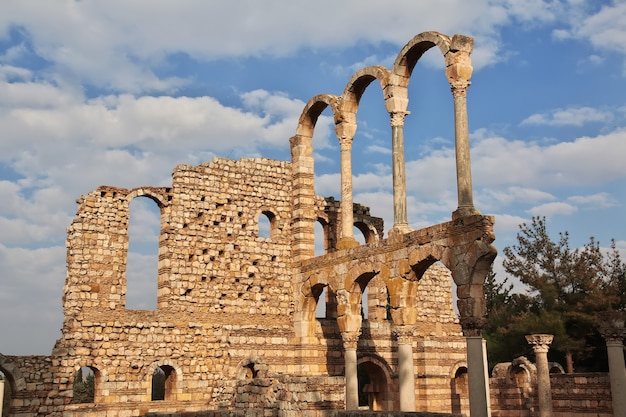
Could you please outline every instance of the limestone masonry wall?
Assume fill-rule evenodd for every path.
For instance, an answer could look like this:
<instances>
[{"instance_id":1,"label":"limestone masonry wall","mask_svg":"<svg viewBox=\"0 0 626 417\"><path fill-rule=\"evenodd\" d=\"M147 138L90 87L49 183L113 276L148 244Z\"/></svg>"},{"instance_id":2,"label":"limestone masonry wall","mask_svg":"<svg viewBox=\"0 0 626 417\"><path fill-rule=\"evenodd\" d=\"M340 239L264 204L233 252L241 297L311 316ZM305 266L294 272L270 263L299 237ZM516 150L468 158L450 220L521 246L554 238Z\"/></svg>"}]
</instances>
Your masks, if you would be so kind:
<instances>
[{"instance_id":1,"label":"limestone masonry wall","mask_svg":"<svg viewBox=\"0 0 626 417\"><path fill-rule=\"evenodd\" d=\"M270 409L287 408L313 414L344 407L345 386L342 335L337 323L337 302L328 294L326 316L313 319L314 337L298 337L294 329L297 311L303 311L301 282L291 258L293 198L291 188L291 164L267 159L245 159L238 161L216 158L212 162L194 166L181 165L175 168L171 187L146 187L130 190L104 186L80 198L77 215L67 231L67 275L63 300L65 317L61 336L49 357L3 357L0 366L12 386L10 415L62 415L66 416L141 415L145 413L214 410L266 406ZM415 354L416 394L422 409L451 409L450 384L452 370L464 361L464 341L452 304L450 272L435 264L421 277L418 301L421 306L419 324L412 333ZM363 286L368 288L367 313L358 343L359 359L369 379L369 396L378 398L376 408L398 409L398 361L391 321L387 283L374 275ZM159 207L161 218L158 260L158 297L156 310L126 309L126 273L130 201L138 197L151 198ZM315 210L326 231L325 247L331 257L337 240L339 202L316 196ZM73 386L78 370L88 368L95 376L94 400L86 404L72 404ZM354 219L374 247L383 234L381 219L371 217L367 207L355 205ZM164 400L152 401L152 382L158 367L167 374ZM267 218L270 230L264 235L259 229L259 218Z\"/></svg>"}]
</instances>

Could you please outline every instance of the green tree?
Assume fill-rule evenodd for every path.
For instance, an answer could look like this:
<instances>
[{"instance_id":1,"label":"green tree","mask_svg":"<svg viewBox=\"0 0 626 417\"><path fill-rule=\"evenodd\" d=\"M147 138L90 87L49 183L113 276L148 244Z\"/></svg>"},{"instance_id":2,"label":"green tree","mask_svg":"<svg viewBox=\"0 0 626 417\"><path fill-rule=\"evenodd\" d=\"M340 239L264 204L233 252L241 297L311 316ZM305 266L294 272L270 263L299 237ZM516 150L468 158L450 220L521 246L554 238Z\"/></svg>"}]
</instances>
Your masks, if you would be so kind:
<instances>
[{"instance_id":1,"label":"green tree","mask_svg":"<svg viewBox=\"0 0 626 417\"><path fill-rule=\"evenodd\" d=\"M490 326L487 332L492 339L508 345L520 343L520 348L510 350L510 354L528 349L521 337L530 333L550 333L555 335L551 350L554 356L564 356L569 371L573 370L574 359L583 370L599 370L607 362L598 359L605 355L605 348L596 330L598 312L614 309L624 309L626 301L623 290L626 286L626 270L613 241L612 249L607 255L603 254L598 242L592 237L582 248L570 249L568 232L560 233L557 242L552 241L547 231L545 217L533 217L531 224L523 223L517 236L517 244L504 249L503 266L507 274L518 279L529 288L528 295L515 297L501 287L495 287L496 297L503 297L503 307L493 308L489 313Z\"/></svg>"},{"instance_id":2,"label":"green tree","mask_svg":"<svg viewBox=\"0 0 626 417\"><path fill-rule=\"evenodd\" d=\"M72 403L78 404L85 403L93 403L94 401L95 377L93 371L87 367L81 367L76 374L73 384L73 394Z\"/></svg>"}]
</instances>

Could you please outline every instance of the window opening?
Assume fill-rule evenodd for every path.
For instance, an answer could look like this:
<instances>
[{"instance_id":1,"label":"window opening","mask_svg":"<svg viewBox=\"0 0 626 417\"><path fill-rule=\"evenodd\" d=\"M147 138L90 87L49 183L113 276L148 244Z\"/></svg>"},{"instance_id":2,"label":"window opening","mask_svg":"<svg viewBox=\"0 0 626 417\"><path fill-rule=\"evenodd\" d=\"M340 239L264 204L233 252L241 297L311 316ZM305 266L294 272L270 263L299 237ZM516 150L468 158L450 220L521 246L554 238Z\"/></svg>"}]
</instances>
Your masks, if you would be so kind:
<instances>
[{"instance_id":1,"label":"window opening","mask_svg":"<svg viewBox=\"0 0 626 417\"><path fill-rule=\"evenodd\" d=\"M367 285L363 290L362 292L361 303L361 315L363 320L368 320L369 314L369 307L368 303L369 299L369 293Z\"/></svg>"},{"instance_id":2,"label":"window opening","mask_svg":"<svg viewBox=\"0 0 626 417\"><path fill-rule=\"evenodd\" d=\"M356 225L354 226L353 227L353 234L354 238L360 245L364 245L366 242L366 236L364 232Z\"/></svg>"},{"instance_id":3,"label":"window opening","mask_svg":"<svg viewBox=\"0 0 626 417\"><path fill-rule=\"evenodd\" d=\"M328 245L326 229L327 227L319 220L315 222L314 237L315 240L314 245L315 249L314 250L314 256L320 256L326 254Z\"/></svg>"},{"instance_id":4,"label":"window opening","mask_svg":"<svg viewBox=\"0 0 626 417\"><path fill-rule=\"evenodd\" d=\"M132 200L129 206L130 215L128 231L128 251L126 273L126 309L133 309L152 310L156 309L158 285L158 244L160 233L160 209L154 201L146 197L137 197Z\"/></svg>"},{"instance_id":5,"label":"window opening","mask_svg":"<svg viewBox=\"0 0 626 417\"><path fill-rule=\"evenodd\" d=\"M258 217L258 238L265 238L269 239L273 237L274 229L275 216L272 212L268 211L263 211Z\"/></svg>"},{"instance_id":6,"label":"window opening","mask_svg":"<svg viewBox=\"0 0 626 417\"><path fill-rule=\"evenodd\" d=\"M77 404L90 403L94 403L95 395L95 371L90 367L86 366L82 366L76 373L73 383L73 392L72 403Z\"/></svg>"},{"instance_id":7,"label":"window opening","mask_svg":"<svg viewBox=\"0 0 626 417\"><path fill-rule=\"evenodd\" d=\"M155 370L152 376L152 390L151 397L152 401L157 401L171 399L175 386L175 373L173 368L167 365L163 365L155 369Z\"/></svg>"},{"instance_id":8,"label":"window opening","mask_svg":"<svg viewBox=\"0 0 626 417\"><path fill-rule=\"evenodd\" d=\"M320 319L327 318L327 286L324 286L321 291L320 295L317 297L316 314L316 318Z\"/></svg>"}]
</instances>

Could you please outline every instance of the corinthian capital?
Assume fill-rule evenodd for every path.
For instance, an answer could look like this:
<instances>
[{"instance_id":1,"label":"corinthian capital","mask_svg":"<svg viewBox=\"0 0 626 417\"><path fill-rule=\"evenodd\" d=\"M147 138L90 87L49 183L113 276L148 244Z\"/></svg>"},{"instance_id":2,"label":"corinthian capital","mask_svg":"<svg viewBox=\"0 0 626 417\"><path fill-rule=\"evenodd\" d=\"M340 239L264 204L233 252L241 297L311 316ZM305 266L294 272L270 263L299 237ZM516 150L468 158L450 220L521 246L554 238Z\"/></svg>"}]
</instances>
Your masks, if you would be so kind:
<instances>
[{"instance_id":1,"label":"corinthian capital","mask_svg":"<svg viewBox=\"0 0 626 417\"><path fill-rule=\"evenodd\" d=\"M397 339L399 344L411 344L414 331L414 327L405 325L394 325L392 328L392 333Z\"/></svg>"},{"instance_id":2,"label":"corinthian capital","mask_svg":"<svg viewBox=\"0 0 626 417\"><path fill-rule=\"evenodd\" d=\"M359 337L359 332L342 332L341 335L344 349L356 349Z\"/></svg>"},{"instance_id":3,"label":"corinthian capital","mask_svg":"<svg viewBox=\"0 0 626 417\"><path fill-rule=\"evenodd\" d=\"M598 314L599 319L598 322L598 329L603 338L608 342L609 340L614 341L622 341L626 335L625 320L624 313L615 311L606 311Z\"/></svg>"},{"instance_id":4,"label":"corinthian capital","mask_svg":"<svg viewBox=\"0 0 626 417\"><path fill-rule=\"evenodd\" d=\"M410 114L410 112L406 111L392 111L394 112L390 112L390 123L392 127L397 126L403 126L406 115Z\"/></svg>"},{"instance_id":5,"label":"corinthian capital","mask_svg":"<svg viewBox=\"0 0 626 417\"><path fill-rule=\"evenodd\" d=\"M547 353L550 345L553 341L554 335L546 334L534 334L530 335L526 335L525 337L528 343L533 346L534 352L539 353Z\"/></svg>"}]
</instances>

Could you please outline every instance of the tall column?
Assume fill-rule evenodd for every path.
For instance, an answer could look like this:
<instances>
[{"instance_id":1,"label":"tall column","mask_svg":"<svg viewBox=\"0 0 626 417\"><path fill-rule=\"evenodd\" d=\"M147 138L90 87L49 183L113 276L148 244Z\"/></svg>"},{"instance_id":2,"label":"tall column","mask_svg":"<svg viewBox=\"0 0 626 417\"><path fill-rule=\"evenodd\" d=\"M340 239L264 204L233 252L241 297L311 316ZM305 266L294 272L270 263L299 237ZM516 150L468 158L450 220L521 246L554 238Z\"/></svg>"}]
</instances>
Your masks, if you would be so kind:
<instances>
[{"instance_id":1,"label":"tall column","mask_svg":"<svg viewBox=\"0 0 626 417\"><path fill-rule=\"evenodd\" d=\"M393 331L397 337L398 345L399 379L400 411L416 411L415 384L415 372L412 343L413 329L409 326L394 326Z\"/></svg>"},{"instance_id":2,"label":"tall column","mask_svg":"<svg viewBox=\"0 0 626 417\"><path fill-rule=\"evenodd\" d=\"M3 414L4 394L4 387L5 381L1 376L0 378L0 416L4 415Z\"/></svg>"},{"instance_id":3,"label":"tall column","mask_svg":"<svg viewBox=\"0 0 626 417\"><path fill-rule=\"evenodd\" d=\"M342 332L342 336L344 351L345 380L346 394L345 394L346 410L357 410L359 405L358 396L358 385L357 362L357 344L359 335L358 332Z\"/></svg>"},{"instance_id":4,"label":"tall column","mask_svg":"<svg viewBox=\"0 0 626 417\"><path fill-rule=\"evenodd\" d=\"M539 406L539 417L552 417L553 413L551 390L547 353L554 336L547 334L534 334L526 336L527 342L532 345L536 357L537 377L537 381L538 385L537 389Z\"/></svg>"},{"instance_id":5,"label":"tall column","mask_svg":"<svg viewBox=\"0 0 626 417\"><path fill-rule=\"evenodd\" d=\"M406 172L404 150L404 138L403 129L405 116L410 113L406 111L394 111L390 113L391 118L390 122L392 130L392 162L393 184L394 222L393 228L391 229L390 234L401 234L410 231L408 226L407 213L406 182Z\"/></svg>"},{"instance_id":6,"label":"tall column","mask_svg":"<svg viewBox=\"0 0 626 417\"><path fill-rule=\"evenodd\" d=\"M482 337L482 328L484 325L484 319L470 318L460 320L465 338L466 336L467 352L468 385L470 410L470 417L491 417L489 389L489 384L486 342Z\"/></svg>"},{"instance_id":7,"label":"tall column","mask_svg":"<svg viewBox=\"0 0 626 417\"><path fill-rule=\"evenodd\" d=\"M626 397L624 394L626 391L626 370L624 356L624 350L623 339L626 334L625 327L625 321L622 313L616 312L607 312L602 315L599 329L606 342L607 348L612 404L614 416L619 417L626 417Z\"/></svg>"},{"instance_id":8,"label":"tall column","mask_svg":"<svg viewBox=\"0 0 626 417\"><path fill-rule=\"evenodd\" d=\"M466 99L467 89L470 84L469 80L473 70L468 52L463 51L459 51L455 53L451 52L446 55L446 75L450 84L454 102L455 134L456 163L458 204L457 210L453 213L453 217L460 217L478 213L473 203L470 152L467 107Z\"/></svg>"},{"instance_id":9,"label":"tall column","mask_svg":"<svg viewBox=\"0 0 626 417\"><path fill-rule=\"evenodd\" d=\"M335 125L335 130L340 143L341 161L341 235L337 245L338 249L343 249L351 247L358 246L358 242L354 238L353 230L354 226L353 210L352 161L351 155L353 138L356 131L356 124L343 121Z\"/></svg>"}]
</instances>

